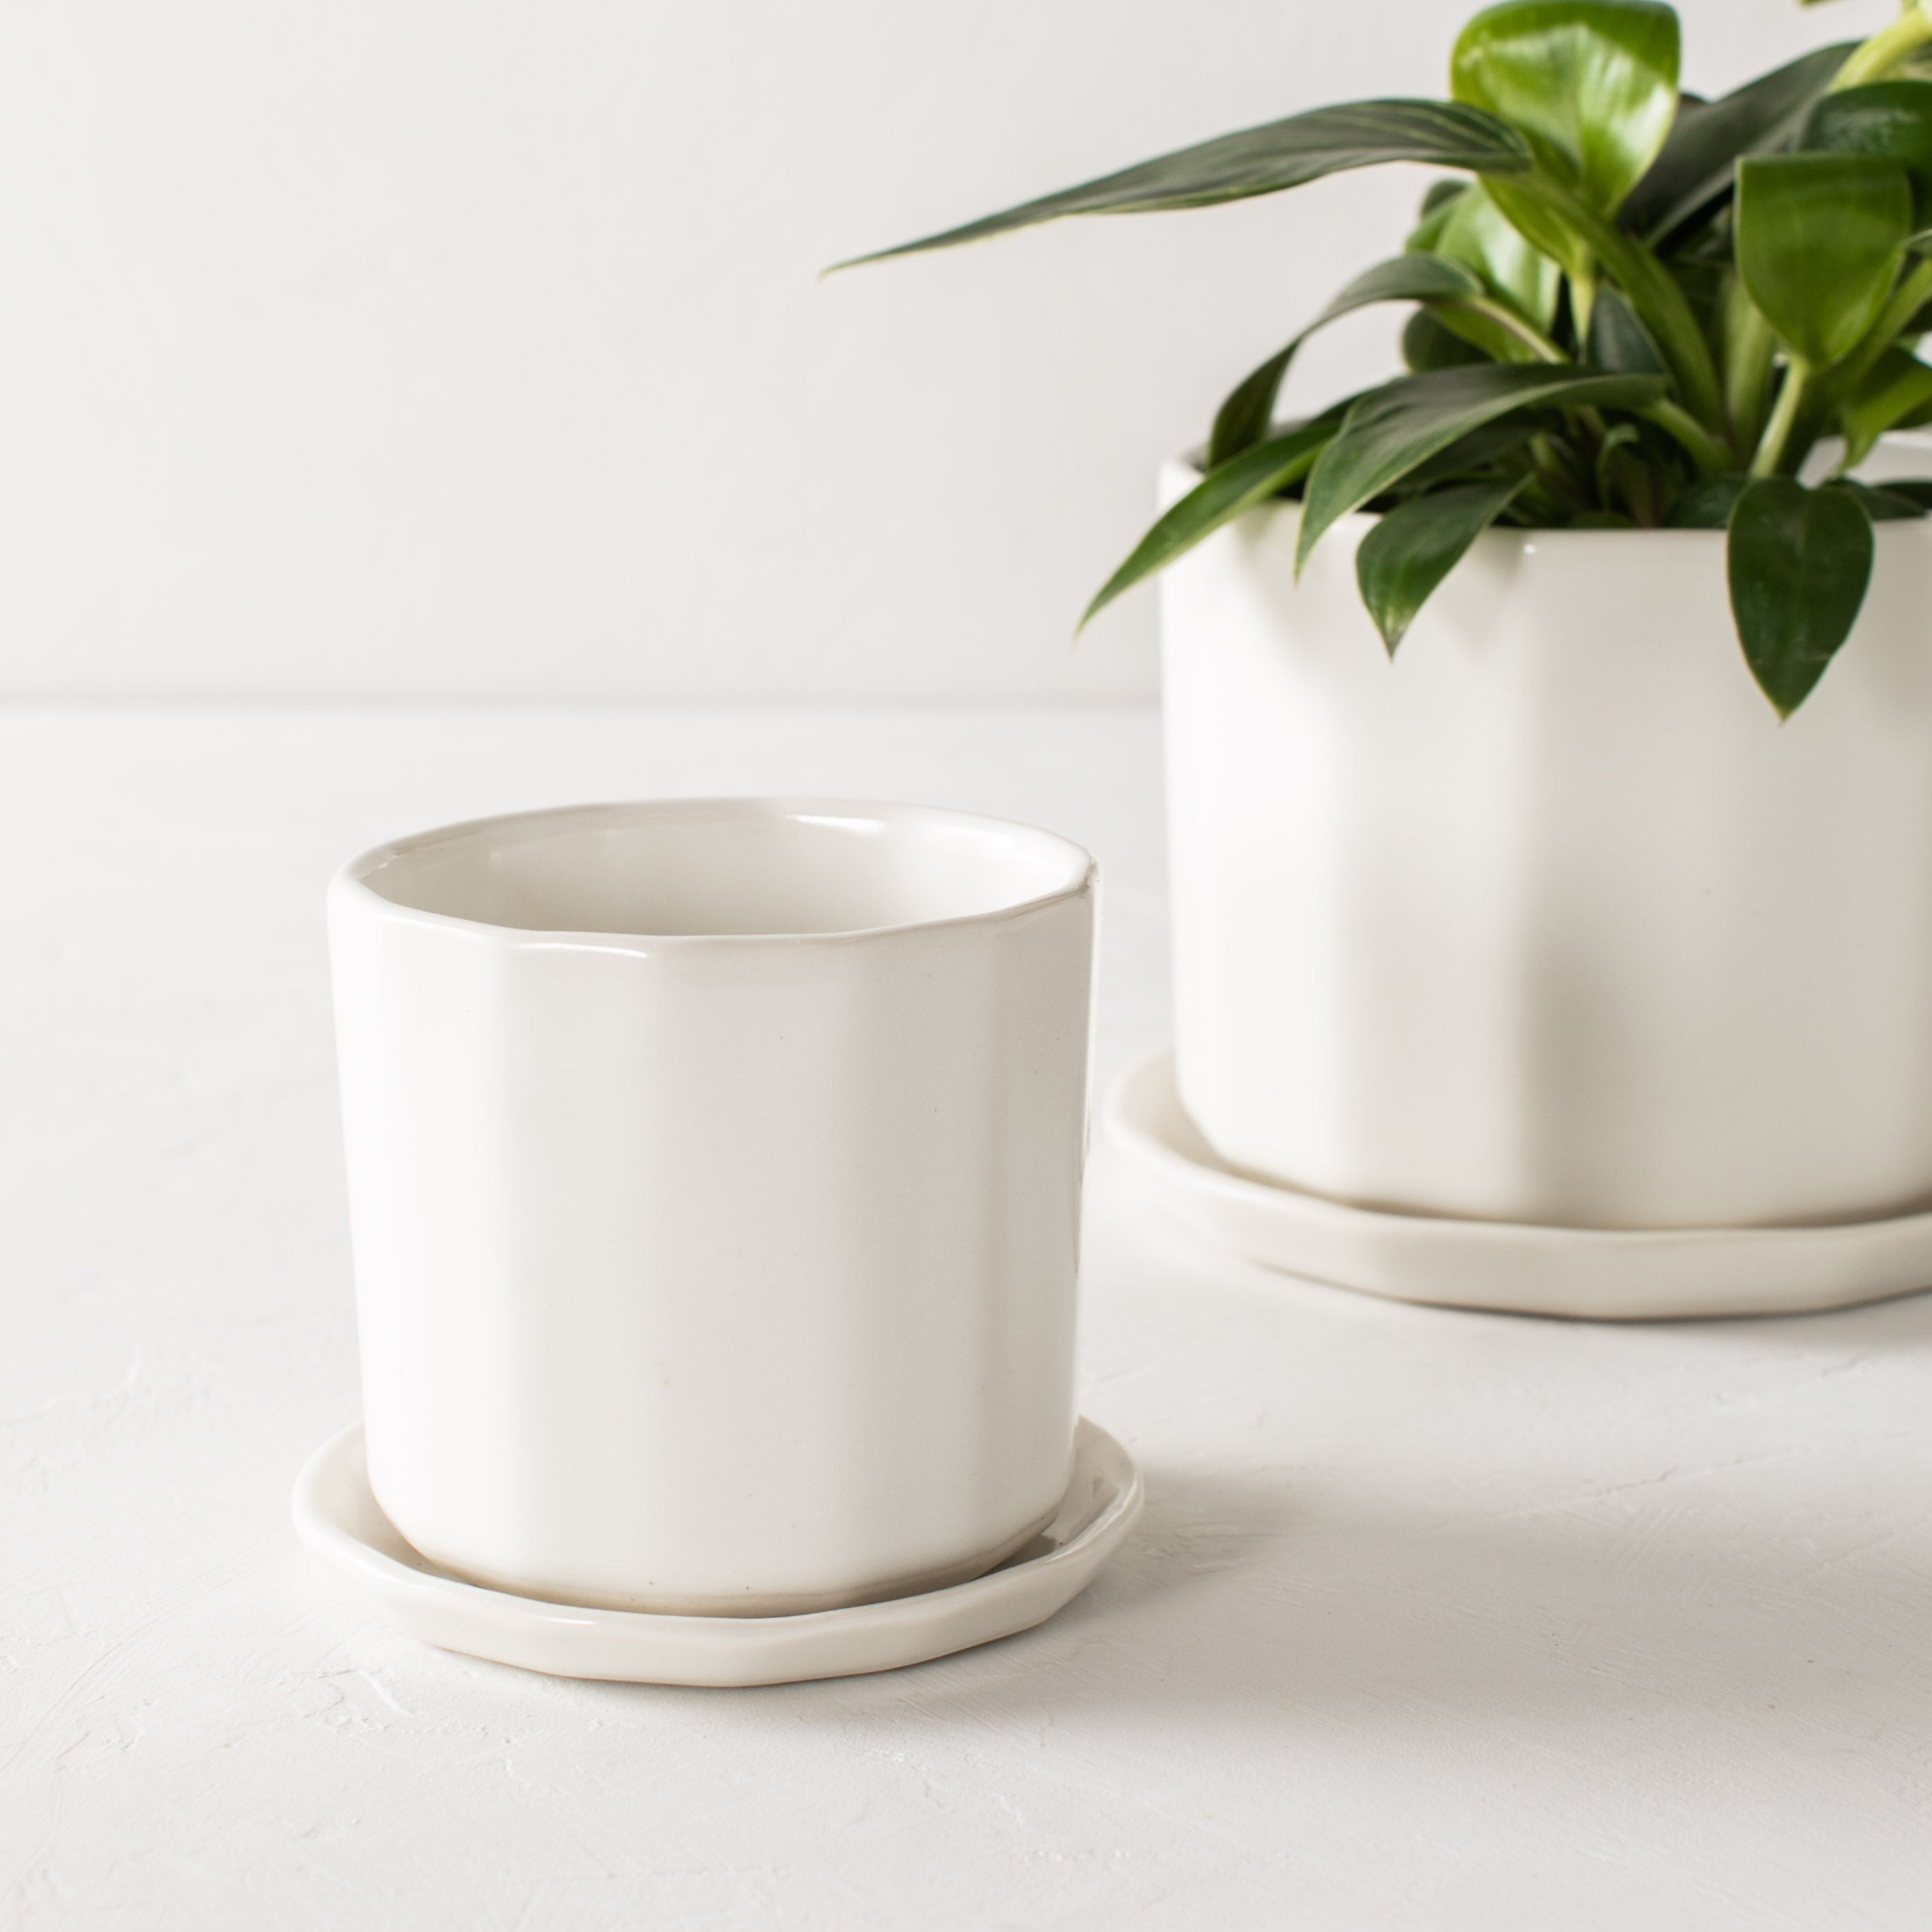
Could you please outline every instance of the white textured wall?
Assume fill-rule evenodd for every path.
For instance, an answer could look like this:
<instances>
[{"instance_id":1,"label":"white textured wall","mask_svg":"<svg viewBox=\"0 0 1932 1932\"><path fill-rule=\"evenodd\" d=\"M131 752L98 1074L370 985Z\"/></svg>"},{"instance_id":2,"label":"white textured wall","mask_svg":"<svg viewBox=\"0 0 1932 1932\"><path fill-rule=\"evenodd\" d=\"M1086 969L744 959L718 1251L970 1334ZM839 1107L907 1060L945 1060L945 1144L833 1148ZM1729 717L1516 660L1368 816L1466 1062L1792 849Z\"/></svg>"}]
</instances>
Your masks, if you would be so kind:
<instances>
[{"instance_id":1,"label":"white textured wall","mask_svg":"<svg viewBox=\"0 0 1932 1932\"><path fill-rule=\"evenodd\" d=\"M1152 688L1151 613L1139 598L1069 648L1072 619L1144 518L1156 458L1197 436L1216 395L1360 265L1393 248L1419 182L1387 172L1232 210L1063 226L974 251L816 283L819 266L1190 140L1334 98L1436 91L1461 6L1418 0L717 0L700 7L656 0L10 0L0 19L0 692L1096 695ZM1888 16L1888 0L1805 13L1780 0L1688 0L1691 82L1722 86L1827 33L1864 32ZM1376 373L1392 331L1376 316L1347 326L1307 356L1300 394Z\"/></svg>"}]
</instances>

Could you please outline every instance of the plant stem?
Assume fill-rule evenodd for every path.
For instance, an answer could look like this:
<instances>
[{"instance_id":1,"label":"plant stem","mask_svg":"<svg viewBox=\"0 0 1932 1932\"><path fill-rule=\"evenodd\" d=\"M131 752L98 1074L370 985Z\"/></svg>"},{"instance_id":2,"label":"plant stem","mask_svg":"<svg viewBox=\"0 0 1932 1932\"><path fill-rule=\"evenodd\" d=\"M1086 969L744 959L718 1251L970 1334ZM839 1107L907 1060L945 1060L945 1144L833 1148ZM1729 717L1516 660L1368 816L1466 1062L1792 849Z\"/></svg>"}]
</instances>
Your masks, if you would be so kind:
<instances>
[{"instance_id":1,"label":"plant stem","mask_svg":"<svg viewBox=\"0 0 1932 1932\"><path fill-rule=\"evenodd\" d=\"M1932 296L1932 260L1919 261L1902 278L1865 336L1838 365L1834 376L1841 374L1845 388L1854 387L1870 370L1882 353L1904 330L1913 316Z\"/></svg>"},{"instance_id":2,"label":"plant stem","mask_svg":"<svg viewBox=\"0 0 1932 1932\"><path fill-rule=\"evenodd\" d=\"M1538 190L1582 236L1651 330L1691 415L1711 430L1721 431L1724 423L1724 406L1717 372L1700 326L1682 290L1651 250L1602 218L1577 196L1546 183Z\"/></svg>"},{"instance_id":3,"label":"plant stem","mask_svg":"<svg viewBox=\"0 0 1932 1932\"><path fill-rule=\"evenodd\" d=\"M1567 505L1574 514L1589 509L1592 505L1588 494L1574 479L1552 439L1546 433L1539 431L1530 438L1528 446L1537 476L1552 496Z\"/></svg>"},{"instance_id":4,"label":"plant stem","mask_svg":"<svg viewBox=\"0 0 1932 1932\"><path fill-rule=\"evenodd\" d=\"M1641 528L1656 528L1660 524L1661 518L1655 491L1655 479L1652 472L1640 460L1633 460L1627 450L1620 448L1612 453L1607 467L1629 507L1633 520Z\"/></svg>"},{"instance_id":5,"label":"plant stem","mask_svg":"<svg viewBox=\"0 0 1932 1932\"><path fill-rule=\"evenodd\" d=\"M1916 49L1932 39L1932 15L1922 0L1910 4L1897 20L1863 43L1847 59L1832 82L1830 91L1835 92L1880 79L1910 56Z\"/></svg>"},{"instance_id":6,"label":"plant stem","mask_svg":"<svg viewBox=\"0 0 1932 1932\"><path fill-rule=\"evenodd\" d=\"M1580 354L1586 352L1595 298L1596 280L1594 272L1586 274L1573 274L1569 277L1571 316Z\"/></svg>"},{"instance_id":7,"label":"plant stem","mask_svg":"<svg viewBox=\"0 0 1932 1932\"><path fill-rule=\"evenodd\" d=\"M1904 276L1871 327L1851 352L1813 382L1795 428L1800 458L1822 430L1843 401L1858 386L1888 346L1895 341L1919 308L1932 298L1932 261L1921 261Z\"/></svg>"},{"instance_id":8,"label":"plant stem","mask_svg":"<svg viewBox=\"0 0 1932 1932\"><path fill-rule=\"evenodd\" d=\"M1726 410L1733 445L1740 448L1753 447L1762 432L1768 398L1774 349L1774 334L1739 279L1731 278L1722 304L1723 370Z\"/></svg>"},{"instance_id":9,"label":"plant stem","mask_svg":"<svg viewBox=\"0 0 1932 1932\"><path fill-rule=\"evenodd\" d=\"M1810 372L1805 363L1794 356L1790 358L1772 413L1750 464L1750 474L1756 478L1777 474Z\"/></svg>"},{"instance_id":10,"label":"plant stem","mask_svg":"<svg viewBox=\"0 0 1932 1932\"><path fill-rule=\"evenodd\" d=\"M1672 436L1691 457L1702 478L1725 474L1736 467L1734 454L1712 436L1679 404L1666 398L1641 409L1636 412Z\"/></svg>"}]
</instances>

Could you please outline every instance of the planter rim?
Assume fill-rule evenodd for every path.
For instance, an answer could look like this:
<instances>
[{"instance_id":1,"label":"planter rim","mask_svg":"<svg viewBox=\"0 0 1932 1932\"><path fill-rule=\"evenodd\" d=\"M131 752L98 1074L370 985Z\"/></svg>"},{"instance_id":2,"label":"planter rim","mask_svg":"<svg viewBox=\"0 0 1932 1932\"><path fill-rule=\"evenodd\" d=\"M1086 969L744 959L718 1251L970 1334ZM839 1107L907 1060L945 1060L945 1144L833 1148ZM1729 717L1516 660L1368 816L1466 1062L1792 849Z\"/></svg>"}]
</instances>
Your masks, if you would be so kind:
<instances>
[{"instance_id":1,"label":"planter rim","mask_svg":"<svg viewBox=\"0 0 1932 1932\"><path fill-rule=\"evenodd\" d=\"M1058 834L1022 822L947 808L877 800L754 796L653 799L574 805L488 816L406 835L360 853L340 867L328 888L331 903L352 903L385 919L466 934L484 943L511 948L572 944L635 953L696 949L845 946L915 933L1004 924L1093 892L1098 863L1084 848ZM498 836L501 842L518 842L583 826L722 816L750 823L791 818L867 818L901 830L940 826L1013 838L1060 870L1060 883L986 909L836 930L727 932L637 932L608 928L526 926L431 910L386 894L370 883L374 874L435 847Z\"/></svg>"}]
</instances>

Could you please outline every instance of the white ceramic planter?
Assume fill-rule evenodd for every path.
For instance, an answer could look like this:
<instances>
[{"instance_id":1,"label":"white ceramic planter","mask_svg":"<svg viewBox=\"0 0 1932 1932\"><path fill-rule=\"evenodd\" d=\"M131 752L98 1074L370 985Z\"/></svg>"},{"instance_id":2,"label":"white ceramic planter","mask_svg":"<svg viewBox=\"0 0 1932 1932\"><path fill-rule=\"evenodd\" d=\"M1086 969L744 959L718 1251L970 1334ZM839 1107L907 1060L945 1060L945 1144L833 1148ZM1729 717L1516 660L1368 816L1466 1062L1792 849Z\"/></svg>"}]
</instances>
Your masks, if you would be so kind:
<instances>
[{"instance_id":1,"label":"white ceramic planter","mask_svg":"<svg viewBox=\"0 0 1932 1932\"><path fill-rule=\"evenodd\" d=\"M1024 1543L1058 1508L1072 1462L1074 1310L1091 966L1093 865L1084 851L1046 833L958 814L878 805L698 800L574 809L460 826L378 849L346 866L331 888L330 917L371 1489L396 1528L432 1561L477 1582L567 1603L694 1615L784 1615L891 1596L979 1574Z\"/></svg>"},{"instance_id":2,"label":"white ceramic planter","mask_svg":"<svg viewBox=\"0 0 1932 1932\"><path fill-rule=\"evenodd\" d=\"M1295 507L1256 512L1172 567L1162 580L1180 1097L1219 1156L1236 1171L1341 1202L1414 1213L1605 1228L1762 1226L1882 1217L1932 1202L1932 524L1881 524L1874 584L1854 634L1805 706L1781 726L1742 664L1727 607L1719 533L1490 532L1438 592L1390 662L1358 599L1352 562L1368 518L1338 525L1293 584ZM1890 473L1932 474L1932 455L1894 456Z\"/></svg>"}]
</instances>

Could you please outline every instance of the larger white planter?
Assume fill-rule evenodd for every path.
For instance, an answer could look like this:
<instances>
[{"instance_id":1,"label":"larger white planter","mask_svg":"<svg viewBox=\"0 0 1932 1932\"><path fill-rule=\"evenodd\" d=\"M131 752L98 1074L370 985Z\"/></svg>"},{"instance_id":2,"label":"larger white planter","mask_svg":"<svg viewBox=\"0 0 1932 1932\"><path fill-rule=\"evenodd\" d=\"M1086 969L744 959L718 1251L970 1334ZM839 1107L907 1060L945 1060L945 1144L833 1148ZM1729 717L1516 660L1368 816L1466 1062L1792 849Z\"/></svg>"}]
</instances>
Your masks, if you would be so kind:
<instances>
[{"instance_id":1,"label":"larger white planter","mask_svg":"<svg viewBox=\"0 0 1932 1932\"><path fill-rule=\"evenodd\" d=\"M1180 1097L1220 1160L1242 1173L1343 1202L1430 1214L1600 1228L1773 1226L1880 1218L1932 1202L1932 524L1882 524L1873 585L1852 638L1798 715L1783 725L1754 686L1734 638L1718 532L1490 532L1424 609L1392 663L1358 602L1353 557L1369 518L1338 525L1294 584L1294 506L1256 512L1171 568L1163 586ZM1932 472L1916 452L1892 471Z\"/></svg>"}]
</instances>

